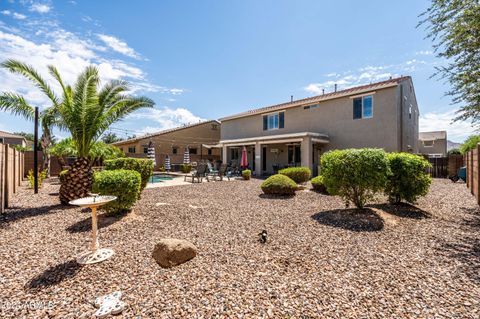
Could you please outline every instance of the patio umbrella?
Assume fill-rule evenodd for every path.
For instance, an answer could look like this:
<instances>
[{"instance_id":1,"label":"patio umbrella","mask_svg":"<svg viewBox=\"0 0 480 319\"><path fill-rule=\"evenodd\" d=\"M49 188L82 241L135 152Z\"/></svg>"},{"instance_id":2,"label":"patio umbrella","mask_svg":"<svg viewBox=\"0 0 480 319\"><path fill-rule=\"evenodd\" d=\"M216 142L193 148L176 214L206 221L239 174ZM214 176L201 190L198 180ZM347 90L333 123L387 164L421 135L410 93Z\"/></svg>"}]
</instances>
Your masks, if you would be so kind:
<instances>
[{"instance_id":1,"label":"patio umbrella","mask_svg":"<svg viewBox=\"0 0 480 319\"><path fill-rule=\"evenodd\" d=\"M186 149L185 147L184 158L183 163L186 164L190 164L190 160L189 149L188 146Z\"/></svg>"},{"instance_id":2,"label":"patio umbrella","mask_svg":"<svg viewBox=\"0 0 480 319\"><path fill-rule=\"evenodd\" d=\"M167 154L165 160L164 164L164 167L166 171L170 171L171 169L170 159L168 155Z\"/></svg>"},{"instance_id":3,"label":"patio umbrella","mask_svg":"<svg viewBox=\"0 0 480 319\"><path fill-rule=\"evenodd\" d=\"M153 145L152 141L150 141L148 147L147 154L147 158L152 160L153 161L153 165L156 166L155 149Z\"/></svg>"},{"instance_id":4,"label":"patio umbrella","mask_svg":"<svg viewBox=\"0 0 480 319\"><path fill-rule=\"evenodd\" d=\"M240 162L240 166L242 169L246 169L244 168L248 167L247 150L245 146L244 146L242 150L241 160Z\"/></svg>"}]
</instances>

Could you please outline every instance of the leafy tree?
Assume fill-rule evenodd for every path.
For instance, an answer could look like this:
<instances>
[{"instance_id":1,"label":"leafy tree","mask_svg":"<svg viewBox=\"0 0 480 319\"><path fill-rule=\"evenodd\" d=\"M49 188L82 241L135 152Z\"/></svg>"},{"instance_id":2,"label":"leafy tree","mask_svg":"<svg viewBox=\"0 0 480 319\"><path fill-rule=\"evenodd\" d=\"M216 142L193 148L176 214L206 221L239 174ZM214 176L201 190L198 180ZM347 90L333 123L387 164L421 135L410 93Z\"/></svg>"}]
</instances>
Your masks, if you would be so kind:
<instances>
[{"instance_id":1,"label":"leafy tree","mask_svg":"<svg viewBox=\"0 0 480 319\"><path fill-rule=\"evenodd\" d=\"M464 120L470 120L473 124L478 124L480 117L480 21L480 2L476 0L432 0L430 8L421 14L422 20L418 25L426 25L427 37L432 39L438 57L447 59L447 64L437 68L435 74L449 81L453 88L446 94L452 96L454 103L462 103L455 121Z\"/></svg>"},{"instance_id":2,"label":"leafy tree","mask_svg":"<svg viewBox=\"0 0 480 319\"><path fill-rule=\"evenodd\" d=\"M477 144L480 143L480 135L473 135L466 139L464 143L460 145L460 150L461 154L464 154L469 151L477 147Z\"/></svg>"},{"instance_id":3,"label":"leafy tree","mask_svg":"<svg viewBox=\"0 0 480 319\"><path fill-rule=\"evenodd\" d=\"M55 96L45 80L41 77L39 73L30 66L26 64L13 60L7 60L0 65L2 67L13 73L22 75L29 80L47 96L53 105L40 112L39 116L42 129L42 135L40 139L40 145L42 150L46 150L43 153L44 170L47 172L47 177L50 173L50 156L48 150L53 143L54 139L51 132L55 121L55 110L58 106L58 100ZM2 92L0 95L0 111L4 111L21 116L28 120L34 120L35 107L29 104L23 96L12 92ZM33 141L33 133L31 137Z\"/></svg>"},{"instance_id":4,"label":"leafy tree","mask_svg":"<svg viewBox=\"0 0 480 319\"><path fill-rule=\"evenodd\" d=\"M110 132L108 133L103 135L102 137L102 141L107 144L110 144L124 140L122 138L117 136L115 133Z\"/></svg>"},{"instance_id":5,"label":"leafy tree","mask_svg":"<svg viewBox=\"0 0 480 319\"><path fill-rule=\"evenodd\" d=\"M23 136L26 140L31 141L33 142L34 140L34 134L30 133L22 132L14 132L13 134L21 136Z\"/></svg>"},{"instance_id":6,"label":"leafy tree","mask_svg":"<svg viewBox=\"0 0 480 319\"><path fill-rule=\"evenodd\" d=\"M145 97L128 96L129 85L127 81L115 80L110 81L100 88L100 79L97 68L93 66L87 67L78 77L74 86L65 84L58 71L54 66L48 66L49 73L58 83L61 89L60 97L55 94L48 85L32 67L14 60L8 60L1 64L12 71L23 75L32 80L51 101L53 106L44 111L43 120L47 129L56 124L60 129L68 131L72 137L77 153L77 158L72 167L64 176L64 180L60 189L60 199L63 204L73 199L86 196L90 191L93 177L92 166L93 162L90 156L91 149L109 127L109 126L135 111L142 108L154 106L154 101ZM13 112L22 115L32 117L31 108L22 96L12 93L5 93L0 100L0 106L14 105Z\"/></svg>"}]
</instances>

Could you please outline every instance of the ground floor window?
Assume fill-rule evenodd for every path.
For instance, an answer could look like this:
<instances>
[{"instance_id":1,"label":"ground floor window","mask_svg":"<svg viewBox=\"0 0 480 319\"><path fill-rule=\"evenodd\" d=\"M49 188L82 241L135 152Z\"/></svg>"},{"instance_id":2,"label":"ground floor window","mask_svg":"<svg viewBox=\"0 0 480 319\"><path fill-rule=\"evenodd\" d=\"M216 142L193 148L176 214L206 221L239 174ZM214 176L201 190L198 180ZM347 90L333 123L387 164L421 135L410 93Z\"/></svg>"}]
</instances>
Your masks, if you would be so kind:
<instances>
[{"instance_id":1,"label":"ground floor window","mask_svg":"<svg viewBox=\"0 0 480 319\"><path fill-rule=\"evenodd\" d=\"M197 153L197 148L189 148L189 154L191 154L196 155Z\"/></svg>"},{"instance_id":2,"label":"ground floor window","mask_svg":"<svg viewBox=\"0 0 480 319\"><path fill-rule=\"evenodd\" d=\"M231 148L230 151L230 160L238 160L240 158L239 153L239 148Z\"/></svg>"},{"instance_id":3,"label":"ground floor window","mask_svg":"<svg viewBox=\"0 0 480 319\"><path fill-rule=\"evenodd\" d=\"M135 147L128 147L128 153L135 153L136 149L135 151Z\"/></svg>"}]
</instances>

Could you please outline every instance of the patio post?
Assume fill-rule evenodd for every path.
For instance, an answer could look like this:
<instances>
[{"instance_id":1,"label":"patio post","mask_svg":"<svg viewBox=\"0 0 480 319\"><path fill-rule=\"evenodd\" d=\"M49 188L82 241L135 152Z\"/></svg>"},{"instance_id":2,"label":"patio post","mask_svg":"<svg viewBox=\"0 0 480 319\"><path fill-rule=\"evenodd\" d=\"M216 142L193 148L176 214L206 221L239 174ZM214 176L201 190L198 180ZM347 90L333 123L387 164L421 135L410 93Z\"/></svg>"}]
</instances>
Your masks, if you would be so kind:
<instances>
[{"instance_id":1,"label":"patio post","mask_svg":"<svg viewBox=\"0 0 480 319\"><path fill-rule=\"evenodd\" d=\"M226 164L227 162L227 147L226 145L222 145L222 163Z\"/></svg>"},{"instance_id":2,"label":"patio post","mask_svg":"<svg viewBox=\"0 0 480 319\"><path fill-rule=\"evenodd\" d=\"M261 144L257 141L255 144L255 159L254 157L255 165L255 174L257 177L261 176Z\"/></svg>"},{"instance_id":3,"label":"patio post","mask_svg":"<svg viewBox=\"0 0 480 319\"><path fill-rule=\"evenodd\" d=\"M313 169L312 156L312 144L311 137L309 136L305 136L302 141L301 144L301 165L305 167L309 167L311 171Z\"/></svg>"}]
</instances>

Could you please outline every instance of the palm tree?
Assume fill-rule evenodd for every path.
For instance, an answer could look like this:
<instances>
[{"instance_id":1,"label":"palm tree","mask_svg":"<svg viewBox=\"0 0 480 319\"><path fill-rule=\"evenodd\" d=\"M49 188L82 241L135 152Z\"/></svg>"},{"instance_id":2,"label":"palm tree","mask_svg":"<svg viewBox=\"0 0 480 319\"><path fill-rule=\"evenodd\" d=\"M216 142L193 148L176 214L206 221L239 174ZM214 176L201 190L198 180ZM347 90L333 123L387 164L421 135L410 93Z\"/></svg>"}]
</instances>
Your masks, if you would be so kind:
<instances>
[{"instance_id":1,"label":"palm tree","mask_svg":"<svg viewBox=\"0 0 480 319\"><path fill-rule=\"evenodd\" d=\"M46 84L39 87L49 98L54 104L49 110L51 123L69 132L75 144L78 157L66 175L60 189L60 199L63 204L73 199L86 196L91 189L92 179L92 166L93 162L89 155L91 149L104 132L114 123L122 119L129 114L139 109L154 106L154 102L150 99L145 97L135 97L127 94L129 87L128 82L121 80L112 80L99 89L100 79L96 66L88 66L78 77L73 87L64 83L57 69L53 66L48 67L50 73L61 87L62 97L58 98ZM15 65L23 75L33 74L35 78L39 78L38 74L30 67L16 61L8 60L2 65ZM19 108L20 113L23 108Z\"/></svg>"},{"instance_id":2,"label":"palm tree","mask_svg":"<svg viewBox=\"0 0 480 319\"><path fill-rule=\"evenodd\" d=\"M14 73L21 74L34 83L49 98L53 105L50 107L42 111L39 115L40 121L42 128L42 135L40 139L43 151L43 169L47 171L47 176L50 176L50 158L49 149L53 143L52 128L55 120L53 115L55 107L58 103L52 91L43 78L31 67L25 64L12 60L8 60L0 64L0 66ZM12 92L4 92L0 94L0 111L4 111L21 116L28 120L34 120L35 107L28 103L23 96Z\"/></svg>"}]
</instances>

